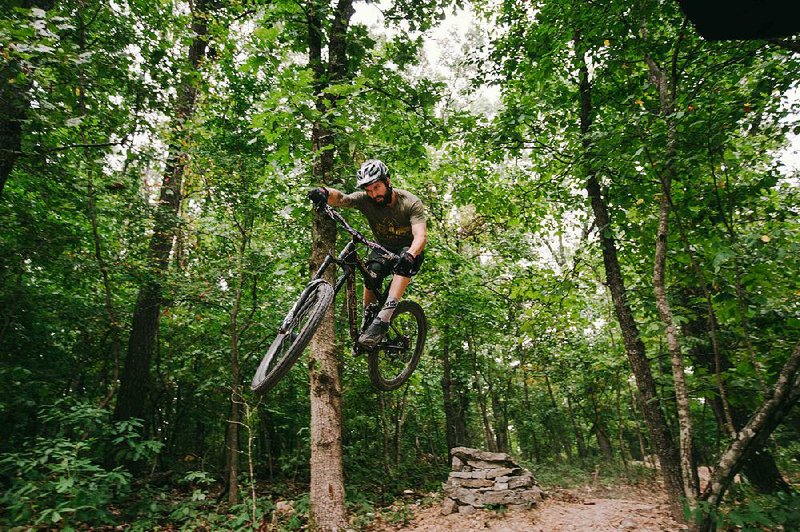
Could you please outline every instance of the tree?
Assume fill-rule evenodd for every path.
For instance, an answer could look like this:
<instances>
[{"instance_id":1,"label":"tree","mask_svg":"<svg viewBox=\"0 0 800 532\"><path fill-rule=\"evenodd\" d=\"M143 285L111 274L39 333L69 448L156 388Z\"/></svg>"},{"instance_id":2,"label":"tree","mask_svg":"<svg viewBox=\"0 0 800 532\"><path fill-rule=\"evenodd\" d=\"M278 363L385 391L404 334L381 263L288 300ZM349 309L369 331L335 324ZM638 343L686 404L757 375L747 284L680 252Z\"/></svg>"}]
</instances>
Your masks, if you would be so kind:
<instances>
[{"instance_id":1,"label":"tree","mask_svg":"<svg viewBox=\"0 0 800 532\"><path fill-rule=\"evenodd\" d=\"M123 370L120 376L120 386L114 412L114 419L149 418L150 366L159 326L163 293L162 278L168 266L179 221L182 192L182 182L187 163L185 144L188 140L186 127L192 118L197 100L199 68L206 52L208 27L208 2L202 0L192 6L191 27L193 34L188 50L186 71L182 75L174 110L171 138L153 223L153 231L148 250L148 271L139 290L136 300Z\"/></svg>"},{"instance_id":2,"label":"tree","mask_svg":"<svg viewBox=\"0 0 800 532\"><path fill-rule=\"evenodd\" d=\"M743 149L743 144L730 133L744 126L753 131L781 116L781 111L766 103L752 120L743 117L741 111L750 112L754 104L731 105L718 94L742 92L740 97L762 102L759 84L740 88L730 81L744 79L746 68L756 69L780 87L790 79L774 73L772 52L759 45L708 45L688 31L675 7L644 3L631 10L621 5L576 8L560 2L540 2L536 7L510 6L499 16L508 22L508 32L494 43L495 70L488 75L502 76L507 108L498 122L498 140L519 156L532 159L544 175L553 175L553 164L584 176L604 262L607 285L612 294L628 357L642 395L642 408L662 464L675 515L680 515L680 501L697 493L692 453L692 404L680 344L679 315L671 309L664 266L669 256L670 216L674 220L681 251L674 253L688 268L704 296L714 361L714 376L728 427L732 427L726 378L721 370L723 357L718 314L722 302L713 293L713 282L695 248L709 238L699 228L693 175L707 175L703 141L722 151ZM672 362L671 388L678 398L684 481L669 426L661 410L650 363L645 355L649 338L636 321L647 323L654 310L665 325ZM641 269L651 261L646 254L651 241L657 246L653 268L654 302L626 292L626 278L638 282ZM660 204L659 215L632 216L654 192ZM692 114L702 102L704 111L717 115L711 120ZM579 98L580 112L559 104ZM747 330L746 314L739 305L740 328ZM784 133L774 130L777 142ZM526 14L537 21L529 25ZM750 345L745 332L744 345Z\"/></svg>"}]
</instances>

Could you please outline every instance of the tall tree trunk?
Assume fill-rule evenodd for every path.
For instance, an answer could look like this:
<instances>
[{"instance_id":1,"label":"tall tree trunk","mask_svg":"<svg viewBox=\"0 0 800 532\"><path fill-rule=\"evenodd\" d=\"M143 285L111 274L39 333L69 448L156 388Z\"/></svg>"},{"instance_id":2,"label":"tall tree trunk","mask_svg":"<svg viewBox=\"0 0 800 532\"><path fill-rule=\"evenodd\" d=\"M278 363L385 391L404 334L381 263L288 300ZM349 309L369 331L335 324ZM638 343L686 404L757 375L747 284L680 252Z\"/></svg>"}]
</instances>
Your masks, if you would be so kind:
<instances>
[{"instance_id":1,"label":"tall tree trunk","mask_svg":"<svg viewBox=\"0 0 800 532\"><path fill-rule=\"evenodd\" d=\"M443 395L446 429L446 438L448 451L455 447L467 445L466 415L467 405L466 401L467 395L463 389L463 385L460 378L454 375L453 368L453 360L451 360L451 342L449 325L445 324L443 337L444 343L442 354L443 374L441 383L443 391Z\"/></svg>"},{"instance_id":2,"label":"tall tree trunk","mask_svg":"<svg viewBox=\"0 0 800 532\"><path fill-rule=\"evenodd\" d=\"M230 365L231 371L230 416L227 422L226 487L229 505L236 504L238 500L239 485L238 481L239 467L239 429L242 424L242 405L243 399L241 387L241 375L239 349L240 336L243 329L240 325L239 318L245 280L245 255L249 245L250 225L247 221L241 224L236 222L240 238L237 261L237 276L235 288L233 305L230 315Z\"/></svg>"},{"instance_id":3,"label":"tall tree trunk","mask_svg":"<svg viewBox=\"0 0 800 532\"><path fill-rule=\"evenodd\" d=\"M496 442L496 448L498 452L509 452L508 424L508 420L506 415L504 402L496 389L491 389L491 400L494 424L494 430Z\"/></svg>"},{"instance_id":4,"label":"tall tree trunk","mask_svg":"<svg viewBox=\"0 0 800 532\"><path fill-rule=\"evenodd\" d=\"M481 418L484 435L484 442L486 450L493 452L497 451L495 438L491 426L488 414L488 409L486 399L486 394L481 390L480 377L476 375L474 389L477 396L481 414Z\"/></svg>"},{"instance_id":5,"label":"tall tree trunk","mask_svg":"<svg viewBox=\"0 0 800 532\"><path fill-rule=\"evenodd\" d=\"M694 508L699 492L699 481L694 460L693 437L690 402L684 369L678 330L673 318L671 307L667 299L665 283L665 271L669 212L669 202L666 191L662 196L657 238L653 279L657 310L664 325L668 351L670 356L677 408L678 422L680 428L679 445L684 492L690 507Z\"/></svg>"},{"instance_id":6,"label":"tall tree trunk","mask_svg":"<svg viewBox=\"0 0 800 532\"><path fill-rule=\"evenodd\" d=\"M520 357L521 362L523 381L523 394L525 409L526 412L533 412L532 405L530 398L530 391L528 383L527 367ZM531 420L530 433L533 456L537 462L541 462L542 459L540 446L537 438L535 428Z\"/></svg>"},{"instance_id":7,"label":"tall tree trunk","mask_svg":"<svg viewBox=\"0 0 800 532\"><path fill-rule=\"evenodd\" d=\"M445 431L448 454L452 448L458 446L456 434L456 406L454 396L451 362L450 361L450 348L449 325L445 323L443 333L442 365L443 371L441 382L443 397L445 420Z\"/></svg>"},{"instance_id":8,"label":"tall tree trunk","mask_svg":"<svg viewBox=\"0 0 800 532\"><path fill-rule=\"evenodd\" d=\"M567 405L567 411L576 441L579 460L581 463L587 456L587 451L586 444L583 432L578 424L570 396L568 393L566 397Z\"/></svg>"},{"instance_id":9,"label":"tall tree trunk","mask_svg":"<svg viewBox=\"0 0 800 532\"><path fill-rule=\"evenodd\" d=\"M548 423L553 439L553 448L556 453L560 462L560 449L564 449L567 461L572 462L572 447L569 438L565 437L562 422L562 416L556 400L554 394L549 377L545 370L544 376L546 387L550 401L553 414L549 416Z\"/></svg>"},{"instance_id":10,"label":"tall tree trunk","mask_svg":"<svg viewBox=\"0 0 800 532\"><path fill-rule=\"evenodd\" d=\"M667 139L665 163L663 170L659 171L662 188L654 261L653 282L657 310L665 329L665 336L670 359L676 400L679 431L679 445L684 494L690 509L694 509L699 493L699 479L694 459L693 436L690 401L686 380L681 349L680 334L674 319L670 303L667 296L665 276L668 242L672 179L676 176L677 132L674 116L678 78L677 67L678 54L686 22L684 22L673 50L670 75L666 74L649 55L645 54L645 61L648 67L651 80L658 90L659 94L661 116L667 122Z\"/></svg>"},{"instance_id":11,"label":"tall tree trunk","mask_svg":"<svg viewBox=\"0 0 800 532\"><path fill-rule=\"evenodd\" d=\"M239 362L238 344L239 340L238 333L232 333L230 341L231 353L231 382L230 405L230 414L227 424L226 439L227 443L226 464L226 477L225 481L228 503L232 505L238 503L239 491L238 475L239 471L239 428L241 424L241 405L242 401L241 386L241 372ZM233 319L230 326L234 326Z\"/></svg>"},{"instance_id":12,"label":"tall tree trunk","mask_svg":"<svg viewBox=\"0 0 800 532\"><path fill-rule=\"evenodd\" d=\"M604 459L609 460L613 459L613 449L609 438L604 427L603 422L594 387L592 386L589 391L590 391L589 396L591 401L593 422L592 430L594 433L596 438L602 455Z\"/></svg>"},{"instance_id":13,"label":"tall tree trunk","mask_svg":"<svg viewBox=\"0 0 800 532\"><path fill-rule=\"evenodd\" d=\"M641 396L637 395L632 388L628 387L630 394L630 402L633 416L635 423L636 432L639 449L642 460L646 465L654 467L656 463L649 463L647 445L646 447L644 436L642 432L638 413L639 409L637 406Z\"/></svg>"},{"instance_id":14,"label":"tall tree trunk","mask_svg":"<svg viewBox=\"0 0 800 532\"><path fill-rule=\"evenodd\" d=\"M619 454L624 468L627 475L628 471L628 457L626 453L627 448L625 438L625 425L623 422L623 418L621 398L621 392L622 384L619 378L619 373L617 371L615 381L615 404L616 416L618 424L617 437L619 444Z\"/></svg>"},{"instance_id":15,"label":"tall tree trunk","mask_svg":"<svg viewBox=\"0 0 800 532\"><path fill-rule=\"evenodd\" d=\"M334 305L332 305L319 327L312 341L309 365L311 400L311 451L310 516L313 529L326 531L342 530L347 527L342 456L342 408L340 364L335 343ZM315 156L313 170L315 181L330 185L334 180L334 132L325 122L327 113L336 103L335 96L323 94L323 88L344 78L347 71L347 28L354 11L351 0L340 0L337 5L328 38L328 69L324 65L322 59L323 36L322 7L316 0L309 0L305 8L307 17L309 64L312 70L317 97L316 106L322 117L312 125L312 148ZM312 272L320 265L329 251L335 247L336 231L334 222L315 213L311 262ZM328 282L333 282L334 269L327 271Z\"/></svg>"},{"instance_id":16,"label":"tall tree trunk","mask_svg":"<svg viewBox=\"0 0 800 532\"><path fill-rule=\"evenodd\" d=\"M590 200L601 245L607 285L611 293L615 311L621 330L628 359L635 376L644 417L651 439L659 458L672 513L677 519L682 519L682 500L684 496L679 455L660 405L651 370L633 313L627 301L627 293L617 254L616 244L606 202L602 194L597 176L591 167L593 156L589 135L592 119L591 85L582 46L576 36L579 66L580 104L580 127L583 138L584 157L588 164L585 170L587 192Z\"/></svg>"},{"instance_id":17,"label":"tall tree trunk","mask_svg":"<svg viewBox=\"0 0 800 532\"><path fill-rule=\"evenodd\" d=\"M168 268L169 258L178 221L183 176L188 161L184 149L185 124L194 114L197 91L193 75L186 74L179 88L173 131L175 137L169 147L168 161L162 180L158 205L156 211L153 231L148 250L148 262L149 270L137 296L125 362L121 376L114 418L118 420L148 417L150 390L150 366L159 325L162 291L162 278ZM188 53L188 59L192 73L196 72L205 54L207 43L207 28L205 8L207 0L198 0L192 12L192 31L194 35Z\"/></svg>"},{"instance_id":18,"label":"tall tree trunk","mask_svg":"<svg viewBox=\"0 0 800 532\"><path fill-rule=\"evenodd\" d=\"M395 408L395 414L393 422L394 427L393 436L393 441L394 461L395 467L399 468L401 460L402 442L402 434L405 423L406 416L408 411L407 404L409 387L408 382L404 387L402 395Z\"/></svg>"}]
</instances>

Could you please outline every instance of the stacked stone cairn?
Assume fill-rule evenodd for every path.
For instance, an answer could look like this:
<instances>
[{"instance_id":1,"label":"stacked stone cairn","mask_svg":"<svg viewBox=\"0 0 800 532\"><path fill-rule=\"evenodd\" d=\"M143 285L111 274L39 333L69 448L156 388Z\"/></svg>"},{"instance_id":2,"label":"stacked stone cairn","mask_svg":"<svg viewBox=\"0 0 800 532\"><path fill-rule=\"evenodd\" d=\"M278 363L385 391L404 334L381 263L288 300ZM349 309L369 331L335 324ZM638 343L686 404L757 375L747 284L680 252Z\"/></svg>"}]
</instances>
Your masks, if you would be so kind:
<instances>
[{"instance_id":1,"label":"stacked stone cairn","mask_svg":"<svg viewBox=\"0 0 800 532\"><path fill-rule=\"evenodd\" d=\"M457 512L462 513L471 513L480 508L490 508L505 507L511 509L528 509L533 507L544 498L544 493L536 484L531 472L521 467L506 453L495 453L462 447L456 447L451 450L452 460L452 468L447 481L443 486L445 495L442 507L442 514L447 515Z\"/></svg>"}]
</instances>

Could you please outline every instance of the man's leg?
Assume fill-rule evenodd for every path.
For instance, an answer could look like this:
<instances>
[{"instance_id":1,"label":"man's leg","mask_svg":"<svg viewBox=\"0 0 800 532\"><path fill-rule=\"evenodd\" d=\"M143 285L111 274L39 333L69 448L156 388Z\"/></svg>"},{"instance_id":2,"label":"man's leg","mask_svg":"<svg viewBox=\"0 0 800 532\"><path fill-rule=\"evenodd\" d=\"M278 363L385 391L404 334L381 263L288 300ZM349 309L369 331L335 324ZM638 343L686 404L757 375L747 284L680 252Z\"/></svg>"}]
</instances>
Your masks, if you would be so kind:
<instances>
[{"instance_id":1,"label":"man's leg","mask_svg":"<svg viewBox=\"0 0 800 532\"><path fill-rule=\"evenodd\" d=\"M371 253L368 261L365 265L368 275L365 279L365 285L363 289L363 309L364 313L362 322L361 331L365 330L376 316L375 314L369 315L367 309L369 305L378 302L373 290L380 289L388 272L386 265L380 256L374 252Z\"/></svg>"},{"instance_id":2,"label":"man's leg","mask_svg":"<svg viewBox=\"0 0 800 532\"><path fill-rule=\"evenodd\" d=\"M421 254L417 260L409 276L394 274L386 300L383 307L369 326L359 338L358 341L363 347L371 348L379 343L389 328L389 324L403 295L409 284L413 275L418 271L423 259Z\"/></svg>"},{"instance_id":3,"label":"man's leg","mask_svg":"<svg viewBox=\"0 0 800 532\"><path fill-rule=\"evenodd\" d=\"M407 287L411 283L411 278L400 275L394 275L390 286L389 293L388 297L392 298L401 299Z\"/></svg>"},{"instance_id":4,"label":"man's leg","mask_svg":"<svg viewBox=\"0 0 800 532\"><path fill-rule=\"evenodd\" d=\"M398 306L399 302L411 280L411 278L395 274L392 280L386 300L382 308L375 318L359 337L358 341L361 346L368 348L375 347L381 340L389 329L389 325Z\"/></svg>"},{"instance_id":5,"label":"man's leg","mask_svg":"<svg viewBox=\"0 0 800 532\"><path fill-rule=\"evenodd\" d=\"M382 310L378 313L378 317L384 322L390 322L396 308L412 278L399 275L394 275L389 290L386 302Z\"/></svg>"},{"instance_id":6,"label":"man's leg","mask_svg":"<svg viewBox=\"0 0 800 532\"><path fill-rule=\"evenodd\" d=\"M365 309L369 304L376 302L375 296L372 290L365 286L363 292L363 301Z\"/></svg>"}]
</instances>

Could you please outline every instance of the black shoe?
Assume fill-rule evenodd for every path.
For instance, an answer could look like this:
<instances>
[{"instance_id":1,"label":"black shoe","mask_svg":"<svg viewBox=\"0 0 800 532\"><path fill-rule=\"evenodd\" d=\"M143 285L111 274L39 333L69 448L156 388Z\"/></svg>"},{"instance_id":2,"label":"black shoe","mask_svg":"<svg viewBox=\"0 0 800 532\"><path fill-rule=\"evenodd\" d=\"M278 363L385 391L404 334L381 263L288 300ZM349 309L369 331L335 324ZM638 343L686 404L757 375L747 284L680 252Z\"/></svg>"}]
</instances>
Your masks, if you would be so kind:
<instances>
[{"instance_id":1,"label":"black shoe","mask_svg":"<svg viewBox=\"0 0 800 532\"><path fill-rule=\"evenodd\" d=\"M376 317L362 335L358 338L358 342L362 347L369 348L375 347L383 338L389 328L389 322L385 322Z\"/></svg>"}]
</instances>

